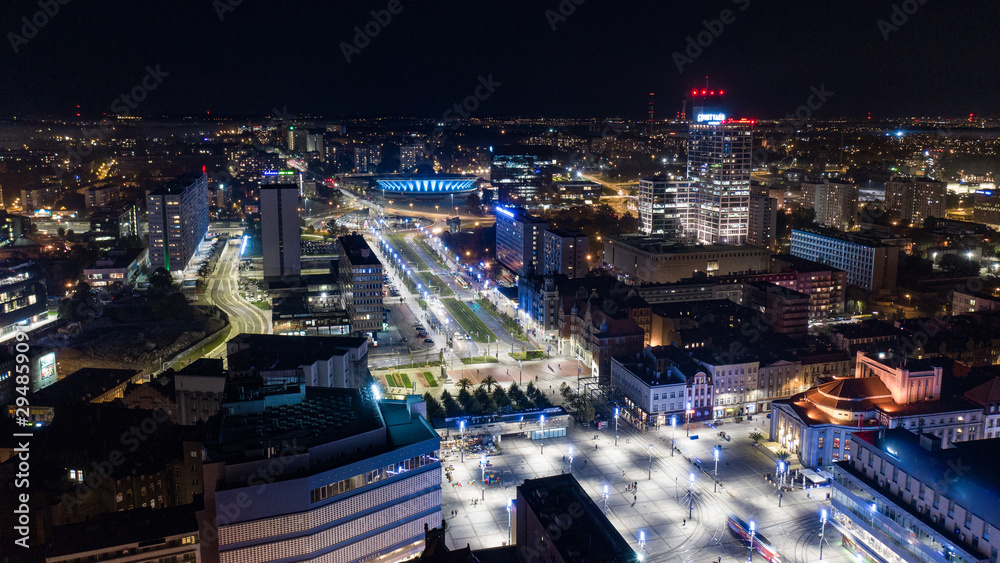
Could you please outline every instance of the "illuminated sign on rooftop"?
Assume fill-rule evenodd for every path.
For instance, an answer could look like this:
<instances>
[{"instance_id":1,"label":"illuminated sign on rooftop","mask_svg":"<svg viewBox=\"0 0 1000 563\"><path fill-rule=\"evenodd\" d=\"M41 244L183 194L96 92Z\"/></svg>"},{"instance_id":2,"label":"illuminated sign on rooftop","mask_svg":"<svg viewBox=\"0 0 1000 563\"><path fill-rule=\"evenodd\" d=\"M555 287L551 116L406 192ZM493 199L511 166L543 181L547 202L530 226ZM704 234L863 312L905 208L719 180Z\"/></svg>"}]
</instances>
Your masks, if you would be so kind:
<instances>
[{"instance_id":1,"label":"illuminated sign on rooftop","mask_svg":"<svg viewBox=\"0 0 1000 563\"><path fill-rule=\"evenodd\" d=\"M696 121L700 123L703 122L721 122L726 120L726 115L722 113L702 113L696 115Z\"/></svg>"}]
</instances>

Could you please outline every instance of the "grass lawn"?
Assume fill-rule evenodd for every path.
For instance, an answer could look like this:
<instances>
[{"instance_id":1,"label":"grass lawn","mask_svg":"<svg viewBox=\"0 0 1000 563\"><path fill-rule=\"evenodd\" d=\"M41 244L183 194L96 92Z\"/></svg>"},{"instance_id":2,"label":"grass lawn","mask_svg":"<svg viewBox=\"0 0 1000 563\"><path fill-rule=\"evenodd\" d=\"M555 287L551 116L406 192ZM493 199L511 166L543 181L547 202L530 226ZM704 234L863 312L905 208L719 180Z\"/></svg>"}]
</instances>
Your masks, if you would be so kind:
<instances>
[{"instance_id":1,"label":"grass lawn","mask_svg":"<svg viewBox=\"0 0 1000 563\"><path fill-rule=\"evenodd\" d=\"M430 387L437 387L438 384L433 376L431 372L423 372L423 376L427 382Z\"/></svg>"},{"instance_id":2,"label":"grass lawn","mask_svg":"<svg viewBox=\"0 0 1000 563\"><path fill-rule=\"evenodd\" d=\"M182 364L186 366L188 364L210 352L225 342L228 338L232 328L231 324L228 324L215 333L211 340L197 349L174 362L178 367L174 369L179 369Z\"/></svg>"},{"instance_id":3,"label":"grass lawn","mask_svg":"<svg viewBox=\"0 0 1000 563\"><path fill-rule=\"evenodd\" d=\"M439 253L429 245L421 238L416 239L418 245L442 267L446 267Z\"/></svg>"},{"instance_id":4,"label":"grass lawn","mask_svg":"<svg viewBox=\"0 0 1000 563\"><path fill-rule=\"evenodd\" d=\"M262 310L270 310L270 306L268 302L266 301L258 301L253 303L255 306Z\"/></svg>"},{"instance_id":5,"label":"grass lawn","mask_svg":"<svg viewBox=\"0 0 1000 563\"><path fill-rule=\"evenodd\" d=\"M478 335L478 339L482 340L489 339L497 339L496 335L471 311L466 303L457 301L454 299L442 299L441 301L444 306L457 322L460 324L467 334L474 335Z\"/></svg>"},{"instance_id":6,"label":"grass lawn","mask_svg":"<svg viewBox=\"0 0 1000 563\"><path fill-rule=\"evenodd\" d=\"M525 352L516 352L509 354L514 360L523 360L525 361L530 360L541 359L545 357L544 351L540 350L529 350Z\"/></svg>"},{"instance_id":7,"label":"grass lawn","mask_svg":"<svg viewBox=\"0 0 1000 563\"><path fill-rule=\"evenodd\" d=\"M406 388L411 388L412 384L407 374L403 373L404 374L399 374L401 378L403 384L402 386Z\"/></svg>"},{"instance_id":8,"label":"grass lawn","mask_svg":"<svg viewBox=\"0 0 1000 563\"><path fill-rule=\"evenodd\" d=\"M429 272L419 272L419 277L427 287L436 287L440 290L439 294L445 297L454 295L454 293L440 278Z\"/></svg>"},{"instance_id":9,"label":"grass lawn","mask_svg":"<svg viewBox=\"0 0 1000 563\"><path fill-rule=\"evenodd\" d=\"M390 373L385 375L388 386L393 387L401 387L395 373Z\"/></svg>"},{"instance_id":10,"label":"grass lawn","mask_svg":"<svg viewBox=\"0 0 1000 563\"><path fill-rule=\"evenodd\" d=\"M385 236L390 243L398 252L402 254L405 261L413 268L417 271L428 270L428 267L405 241L402 234L397 233L387 233Z\"/></svg>"},{"instance_id":11,"label":"grass lawn","mask_svg":"<svg viewBox=\"0 0 1000 563\"><path fill-rule=\"evenodd\" d=\"M523 329L517 322L504 313L500 312L492 302L485 298L476 300L477 304L485 309L499 321L505 330L516 336L523 337Z\"/></svg>"},{"instance_id":12,"label":"grass lawn","mask_svg":"<svg viewBox=\"0 0 1000 563\"><path fill-rule=\"evenodd\" d=\"M495 363L499 362L497 358L492 356L477 356L475 357L461 358L462 363L467 365L472 364Z\"/></svg>"}]
</instances>

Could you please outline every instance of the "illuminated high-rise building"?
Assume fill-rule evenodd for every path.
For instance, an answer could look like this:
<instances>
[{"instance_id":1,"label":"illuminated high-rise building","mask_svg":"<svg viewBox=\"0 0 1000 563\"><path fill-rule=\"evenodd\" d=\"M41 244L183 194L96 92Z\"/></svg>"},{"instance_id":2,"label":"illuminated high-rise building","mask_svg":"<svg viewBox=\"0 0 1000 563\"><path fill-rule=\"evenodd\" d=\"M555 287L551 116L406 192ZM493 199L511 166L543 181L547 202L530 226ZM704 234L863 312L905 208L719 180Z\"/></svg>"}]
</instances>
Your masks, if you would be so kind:
<instances>
[{"instance_id":1,"label":"illuminated high-rise building","mask_svg":"<svg viewBox=\"0 0 1000 563\"><path fill-rule=\"evenodd\" d=\"M639 185L638 205L639 223L639 232L652 236L673 237L680 233L681 227L680 209L682 207L678 196L679 192L689 194L692 188L689 181L671 176L656 176L641 179Z\"/></svg>"},{"instance_id":2,"label":"illuminated high-rise building","mask_svg":"<svg viewBox=\"0 0 1000 563\"><path fill-rule=\"evenodd\" d=\"M710 244L741 244L747 239L752 148L752 120L731 120L721 105L722 90L692 90L693 119L689 129L687 176L697 184L690 186L688 194L679 194L679 198L688 208L680 213L682 227L685 235Z\"/></svg>"},{"instance_id":3,"label":"illuminated high-rise building","mask_svg":"<svg viewBox=\"0 0 1000 563\"><path fill-rule=\"evenodd\" d=\"M261 184L260 190L263 267L264 279L278 279L299 276L301 269L300 232L298 207L299 203L299 187L294 183Z\"/></svg>"},{"instance_id":4,"label":"illuminated high-rise building","mask_svg":"<svg viewBox=\"0 0 1000 563\"><path fill-rule=\"evenodd\" d=\"M180 271L186 267L206 235L209 223L207 175L200 173L184 174L167 185L147 192L147 217L148 227L150 272L162 267L169 271Z\"/></svg>"}]
</instances>

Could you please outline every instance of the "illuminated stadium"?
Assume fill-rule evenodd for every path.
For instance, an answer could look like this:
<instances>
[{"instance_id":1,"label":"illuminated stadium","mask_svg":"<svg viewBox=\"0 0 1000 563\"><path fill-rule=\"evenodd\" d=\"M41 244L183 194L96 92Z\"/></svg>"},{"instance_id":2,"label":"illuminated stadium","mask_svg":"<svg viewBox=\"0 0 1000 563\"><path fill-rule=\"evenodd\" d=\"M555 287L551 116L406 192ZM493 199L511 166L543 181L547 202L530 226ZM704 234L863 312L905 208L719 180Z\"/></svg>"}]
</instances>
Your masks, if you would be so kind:
<instances>
[{"instance_id":1,"label":"illuminated stadium","mask_svg":"<svg viewBox=\"0 0 1000 563\"><path fill-rule=\"evenodd\" d=\"M376 187L385 197L432 199L448 196L459 196L464 198L475 191L478 178L474 176L451 174L433 174L429 175L389 175L381 176L375 179Z\"/></svg>"}]
</instances>

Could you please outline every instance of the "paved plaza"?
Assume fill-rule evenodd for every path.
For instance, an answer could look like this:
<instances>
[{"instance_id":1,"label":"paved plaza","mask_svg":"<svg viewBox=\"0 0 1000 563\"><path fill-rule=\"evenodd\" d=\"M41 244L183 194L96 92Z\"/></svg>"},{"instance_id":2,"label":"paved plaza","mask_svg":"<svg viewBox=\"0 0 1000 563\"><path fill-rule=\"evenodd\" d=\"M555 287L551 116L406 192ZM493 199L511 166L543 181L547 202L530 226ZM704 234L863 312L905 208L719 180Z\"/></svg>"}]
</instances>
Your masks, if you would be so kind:
<instances>
[{"instance_id":1,"label":"paved plaza","mask_svg":"<svg viewBox=\"0 0 1000 563\"><path fill-rule=\"evenodd\" d=\"M614 425L599 431L574 425L565 438L546 439L544 446L525 438L505 438L501 444L502 454L488 458L498 481L487 484L483 500L479 457L467 455L463 464L456 453L448 453L442 464L454 467L452 483L443 477L443 511L448 524L448 543L452 549L469 545L474 549L497 546L508 540L507 500L515 497L515 487L524 480L548 476L569 470L569 447L573 446L573 473L600 508L604 508L603 490L608 485L607 507L609 519L638 553L640 532L645 532L645 561L747 561L748 549L728 531L726 517L732 513L756 524L756 528L775 546L785 562L819 561L820 512L829 506L826 487L807 492L800 487L784 493L780 501L777 489L762 476L775 470L772 462L753 446L747 435L756 428L766 432L766 418L753 421L719 426L731 436L731 442L718 436L718 431L700 423L691 425L692 440L686 435L685 426L679 424L675 435L680 452L671 457L669 427L643 433L620 425L617 448ZM852 555L839 546L839 535L827 524L823 560L834 563L853 561ZM712 449L720 443L722 447L718 471L719 489L714 491ZM705 472L698 471L684 456L700 459ZM689 487L689 475L695 474L694 487ZM625 488L636 481L635 493ZM693 508L688 491L693 488ZM653 445L651 465L649 444Z\"/></svg>"}]
</instances>

